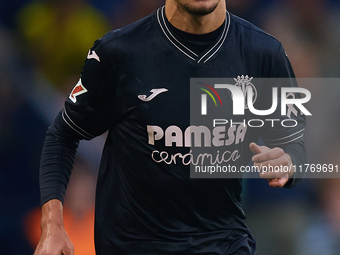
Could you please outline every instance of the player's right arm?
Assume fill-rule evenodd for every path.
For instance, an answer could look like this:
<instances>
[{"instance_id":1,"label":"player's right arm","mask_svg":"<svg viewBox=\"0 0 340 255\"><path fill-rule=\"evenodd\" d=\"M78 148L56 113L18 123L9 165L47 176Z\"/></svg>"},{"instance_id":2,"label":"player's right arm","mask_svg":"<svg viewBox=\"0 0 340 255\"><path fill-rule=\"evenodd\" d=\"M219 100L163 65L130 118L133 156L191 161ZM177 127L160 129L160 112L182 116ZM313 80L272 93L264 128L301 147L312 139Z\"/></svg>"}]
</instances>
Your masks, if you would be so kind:
<instances>
[{"instance_id":1,"label":"player's right arm","mask_svg":"<svg viewBox=\"0 0 340 255\"><path fill-rule=\"evenodd\" d=\"M41 235L40 240L35 251L34 255L74 255L74 247L65 230L63 220L63 206L60 200L54 199L45 203L42 207L41 230Z\"/></svg>"},{"instance_id":2,"label":"player's right arm","mask_svg":"<svg viewBox=\"0 0 340 255\"><path fill-rule=\"evenodd\" d=\"M41 227L41 237L38 245L36 249L35 255L72 255L74 248L64 228L63 217L63 207L64 197L70 177L79 141L83 139L89 140L103 133L109 129L113 119L112 115L117 112L111 109L117 109L112 106L114 91L112 77L114 76L112 72L113 68L108 56L104 50L100 40L98 40L88 54L81 74L81 78L66 101L64 109L59 113L54 122L48 129L45 140L41 157L40 168L40 190L42 210Z\"/></svg>"}]
</instances>

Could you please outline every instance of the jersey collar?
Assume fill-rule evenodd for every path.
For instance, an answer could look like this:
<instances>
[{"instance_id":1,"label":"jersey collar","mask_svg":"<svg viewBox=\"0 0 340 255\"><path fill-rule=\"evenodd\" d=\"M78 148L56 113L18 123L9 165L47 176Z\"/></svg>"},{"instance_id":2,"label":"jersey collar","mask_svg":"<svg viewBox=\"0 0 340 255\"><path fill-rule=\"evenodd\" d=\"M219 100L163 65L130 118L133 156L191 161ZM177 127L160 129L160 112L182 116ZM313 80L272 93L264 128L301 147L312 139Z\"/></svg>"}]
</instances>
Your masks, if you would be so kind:
<instances>
[{"instance_id":1,"label":"jersey collar","mask_svg":"<svg viewBox=\"0 0 340 255\"><path fill-rule=\"evenodd\" d=\"M217 54L226 40L229 31L230 25L230 15L228 11L227 12L226 18L223 29L221 33L215 43L215 44L201 54L199 55L194 52L189 48L182 43L180 41L171 31L166 21L165 11L165 7L163 6L156 11L156 19L162 32L164 35L167 41L169 41L172 46L175 47L177 51L181 52L184 57L188 58L197 63L207 63L213 56Z\"/></svg>"}]
</instances>

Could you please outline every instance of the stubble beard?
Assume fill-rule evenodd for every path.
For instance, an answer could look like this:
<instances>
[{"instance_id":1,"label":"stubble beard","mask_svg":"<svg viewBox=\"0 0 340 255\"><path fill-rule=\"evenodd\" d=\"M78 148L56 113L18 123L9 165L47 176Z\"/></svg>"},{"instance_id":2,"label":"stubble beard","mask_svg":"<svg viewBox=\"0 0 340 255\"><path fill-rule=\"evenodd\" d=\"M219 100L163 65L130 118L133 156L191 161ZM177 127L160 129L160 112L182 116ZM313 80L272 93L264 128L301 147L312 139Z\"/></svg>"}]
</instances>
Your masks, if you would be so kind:
<instances>
[{"instance_id":1,"label":"stubble beard","mask_svg":"<svg viewBox=\"0 0 340 255\"><path fill-rule=\"evenodd\" d=\"M211 13L217 8L218 4L218 2L215 4L209 7L198 7L188 4L182 3L178 0L175 0L185 11L193 15L199 16L203 16L207 15Z\"/></svg>"}]
</instances>

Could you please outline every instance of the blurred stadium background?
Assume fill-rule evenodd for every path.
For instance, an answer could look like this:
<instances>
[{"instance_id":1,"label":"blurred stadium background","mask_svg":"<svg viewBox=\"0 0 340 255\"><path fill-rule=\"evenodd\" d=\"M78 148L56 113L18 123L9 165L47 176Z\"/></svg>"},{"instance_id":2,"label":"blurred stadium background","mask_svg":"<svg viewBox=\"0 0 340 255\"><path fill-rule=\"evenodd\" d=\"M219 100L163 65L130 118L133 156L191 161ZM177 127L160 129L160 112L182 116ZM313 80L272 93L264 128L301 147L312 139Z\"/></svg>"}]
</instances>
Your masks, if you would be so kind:
<instances>
[{"instance_id":1,"label":"blurred stadium background","mask_svg":"<svg viewBox=\"0 0 340 255\"><path fill-rule=\"evenodd\" d=\"M39 191L38 168L45 131L61 108L65 99L78 80L83 61L94 41L108 31L125 25L147 15L163 4L163 0L33 0L0 0L0 255L19 255L32 254L40 235L39 220ZM340 255L340 179L305 179L295 189L287 190L269 188L266 181L245 179L244 184L244 203L249 226L258 241L258 255ZM297 77L302 78L340 78L340 0L227 0L229 11L248 20L275 36L282 42L291 61ZM81 143L65 204L65 223L78 255L94 254L93 241L93 213L95 181L104 137L98 137L92 141ZM316 163L340 163L340 136L339 87L331 91L314 88L311 95L320 100L312 100L310 108L321 113L322 119L311 119L306 135L306 143L310 158Z\"/></svg>"}]
</instances>

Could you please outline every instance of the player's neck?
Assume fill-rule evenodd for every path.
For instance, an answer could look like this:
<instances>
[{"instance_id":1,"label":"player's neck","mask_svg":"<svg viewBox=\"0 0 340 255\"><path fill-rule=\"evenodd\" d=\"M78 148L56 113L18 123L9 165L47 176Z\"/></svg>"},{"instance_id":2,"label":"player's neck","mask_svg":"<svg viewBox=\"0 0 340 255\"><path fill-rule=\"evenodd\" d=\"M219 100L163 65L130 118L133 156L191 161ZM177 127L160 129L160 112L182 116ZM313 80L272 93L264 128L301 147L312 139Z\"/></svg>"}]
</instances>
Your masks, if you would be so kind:
<instances>
[{"instance_id":1,"label":"player's neck","mask_svg":"<svg viewBox=\"0 0 340 255\"><path fill-rule=\"evenodd\" d=\"M194 34L204 34L209 33L215 30L220 27L225 20L226 12L226 6L224 0L220 1L215 10L209 14L205 15L195 15L190 13L184 9L175 1L169 1L167 0L165 6L165 13L167 18L172 25L178 29L182 31Z\"/></svg>"}]
</instances>

